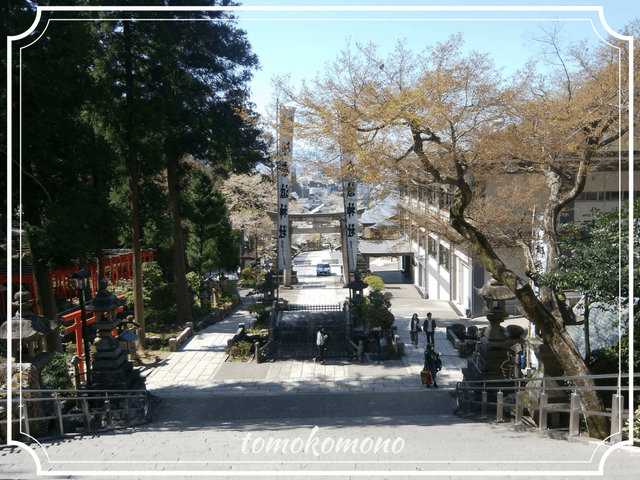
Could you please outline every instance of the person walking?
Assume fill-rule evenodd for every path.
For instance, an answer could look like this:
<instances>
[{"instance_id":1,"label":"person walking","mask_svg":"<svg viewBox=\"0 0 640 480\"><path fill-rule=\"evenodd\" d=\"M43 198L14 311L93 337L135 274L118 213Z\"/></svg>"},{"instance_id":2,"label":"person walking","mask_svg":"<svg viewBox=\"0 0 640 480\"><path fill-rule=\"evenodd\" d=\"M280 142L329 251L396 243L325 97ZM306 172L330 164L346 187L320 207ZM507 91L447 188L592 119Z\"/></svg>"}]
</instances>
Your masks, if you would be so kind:
<instances>
[{"instance_id":1,"label":"person walking","mask_svg":"<svg viewBox=\"0 0 640 480\"><path fill-rule=\"evenodd\" d=\"M325 340L329 337L325 333L324 329L321 325L318 331L316 340L318 355L314 359L315 363L325 364L324 358L325 344Z\"/></svg>"},{"instance_id":2,"label":"person walking","mask_svg":"<svg viewBox=\"0 0 640 480\"><path fill-rule=\"evenodd\" d=\"M417 313L414 313L411 320L410 325L411 342L417 349L418 345L419 336L418 334L421 330L420 326L420 322Z\"/></svg>"},{"instance_id":3,"label":"person walking","mask_svg":"<svg viewBox=\"0 0 640 480\"><path fill-rule=\"evenodd\" d=\"M425 353L425 357L424 370L430 371L433 384L434 388L438 388L436 380L438 361L438 356L434 350L433 344L428 344ZM427 384L427 388L431 387Z\"/></svg>"},{"instance_id":4,"label":"person walking","mask_svg":"<svg viewBox=\"0 0 640 480\"><path fill-rule=\"evenodd\" d=\"M423 327L423 331L424 329L427 339L427 344L435 345L434 332L435 334L436 324L435 319L432 318L431 312L427 313L427 317L424 322Z\"/></svg>"}]
</instances>

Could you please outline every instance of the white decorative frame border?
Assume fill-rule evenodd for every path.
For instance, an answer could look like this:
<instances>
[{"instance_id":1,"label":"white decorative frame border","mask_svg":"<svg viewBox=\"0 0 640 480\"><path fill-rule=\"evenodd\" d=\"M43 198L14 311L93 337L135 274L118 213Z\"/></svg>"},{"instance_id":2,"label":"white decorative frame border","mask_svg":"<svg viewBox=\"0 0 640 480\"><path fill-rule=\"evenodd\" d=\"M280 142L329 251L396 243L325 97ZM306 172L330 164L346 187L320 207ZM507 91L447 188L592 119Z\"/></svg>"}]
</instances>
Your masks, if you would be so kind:
<instances>
[{"instance_id":1,"label":"white decorative frame border","mask_svg":"<svg viewBox=\"0 0 640 480\"><path fill-rule=\"evenodd\" d=\"M629 43L629 116L630 120L629 139L629 193L634 191L633 171L634 159L634 133L633 114L634 110L633 37L619 35L607 25L602 6L457 6L401 6L389 7L327 6L287 7L283 6L239 7L118 7L101 6L95 7L39 7L32 28L19 35L7 37L7 233L7 320L12 317L11 299L12 295L12 254L12 210L11 206L12 182L13 122L11 105L13 100L12 77L12 42L25 38L34 31L45 11L120 11L124 12L141 11L193 11L212 10L273 12L278 11L323 12L524 12L598 12L601 23L611 35ZM628 445L633 445L633 431L631 427L629 440L609 447L600 460L597 471L392 471L277 471L277 477L314 476L336 476L340 475L357 476L434 476L438 475L479 476L599 476L603 475L605 461L615 449ZM172 476L179 475L206 476L274 476L274 471L113 471L106 472L92 471L43 471L37 453L22 442L12 440L11 403L12 394L11 381L7 380L7 432L8 444L26 449L36 462L37 474L54 476L69 475L111 476L122 475ZM634 259L633 242L633 202L629 203L629 247L630 271L633 272ZM634 373L633 358L634 346L632 341L629 354L630 398L633 399L633 377ZM633 302L629 302L629 337L634 339ZM634 299L633 275L629 275L629 296ZM629 409L629 425L634 423L634 411L632 403ZM276 462L281 463L304 463L309 464L341 462L308 461L302 462ZM12 360L9 354L7 360L7 374L10 378ZM7 350L11 352L12 338L8 329ZM53 461L49 463L89 463L84 461L60 462ZM226 462L219 463L249 464L254 462ZM183 463L217 463L209 461ZM385 462L379 463L409 463L405 461L399 462ZM508 463L495 461L479 463ZM131 463L157 463L153 462L126 462ZM585 463L568 461L559 463ZM355 460L347 463L363 463ZM445 463L469 463L453 461ZM124 463L120 462L102 462L107 463ZM418 461L412 463L426 463Z\"/></svg>"}]
</instances>

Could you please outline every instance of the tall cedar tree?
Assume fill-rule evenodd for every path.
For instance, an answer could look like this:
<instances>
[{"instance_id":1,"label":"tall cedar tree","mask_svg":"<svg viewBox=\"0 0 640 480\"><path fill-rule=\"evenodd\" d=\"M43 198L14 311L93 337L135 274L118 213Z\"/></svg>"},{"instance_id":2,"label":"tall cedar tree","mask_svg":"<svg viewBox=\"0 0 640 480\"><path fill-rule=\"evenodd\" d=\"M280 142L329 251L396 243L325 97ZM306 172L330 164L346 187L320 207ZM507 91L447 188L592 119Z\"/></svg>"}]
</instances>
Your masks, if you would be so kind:
<instances>
[{"instance_id":1,"label":"tall cedar tree","mask_svg":"<svg viewBox=\"0 0 640 480\"><path fill-rule=\"evenodd\" d=\"M177 20L182 18L205 19L210 21L161 21L105 23L101 26L110 36L110 55L102 70L110 76L114 97L122 100L121 108L116 104L112 131L120 140L122 156L127 160L130 182L132 218L132 241L135 257L139 249L141 235L139 186L141 176L156 173L158 167L165 168L172 224L173 254L173 271L176 287L178 320L184 321L191 318L185 269L180 193L184 189L188 170L185 160L189 156L211 165L216 173L248 169L263 158L258 128L250 121L251 115L246 100L246 83L250 78L249 70L257 65L257 59L251 52L243 31L236 29L226 12L139 12L138 17Z\"/></svg>"},{"instance_id":2,"label":"tall cedar tree","mask_svg":"<svg viewBox=\"0 0 640 480\"><path fill-rule=\"evenodd\" d=\"M227 228L229 224L225 199L221 193L214 188L212 180L208 173L203 170L196 170L191 177L191 182L185 194L183 205L184 216L189 222L189 234L187 250L187 258L190 264L196 267L200 281L202 281L203 270L211 271L214 266L227 267L227 262L223 261L225 254L235 254L236 262L232 262L231 269L238 268L238 252L231 248L227 248L226 242L233 239L232 232Z\"/></svg>"},{"instance_id":3,"label":"tall cedar tree","mask_svg":"<svg viewBox=\"0 0 640 480\"><path fill-rule=\"evenodd\" d=\"M160 137L167 176L170 209L173 222L173 271L176 288L178 321L185 321L191 318L185 268L180 194L184 187L186 170L184 160L189 156L208 163L217 172L222 173L232 170L245 171L261 159L258 129L252 128L247 119L250 115L246 100L246 84L250 78L250 69L257 66L257 58L252 54L244 33L228 20L233 17L224 12L191 12L187 14L174 14L171 18L197 18L211 21L148 22L149 59L145 59L145 83L152 92L151 102L156 111L160 129Z\"/></svg>"},{"instance_id":4,"label":"tall cedar tree","mask_svg":"<svg viewBox=\"0 0 640 480\"><path fill-rule=\"evenodd\" d=\"M108 192L117 175L114 170L115 155L104 135L95 129L89 118L87 107L100 95L99 86L91 73L98 43L93 30L84 22L46 22L42 21L30 37L20 42L15 47L25 45L19 58L14 47L14 59L21 59L22 89L14 88L14 105L19 106L20 115L14 114L14 132L19 121L22 127L21 144L14 143L22 148L21 165L14 156L13 205L20 206L30 252L39 310L44 315L52 319L57 311L49 277L50 269L68 265L71 259L78 258L81 267L85 267L87 254L110 244L115 238L115 231L109 221L111 211L108 200ZM30 4L26 3L22 12L35 14Z\"/></svg>"}]
</instances>

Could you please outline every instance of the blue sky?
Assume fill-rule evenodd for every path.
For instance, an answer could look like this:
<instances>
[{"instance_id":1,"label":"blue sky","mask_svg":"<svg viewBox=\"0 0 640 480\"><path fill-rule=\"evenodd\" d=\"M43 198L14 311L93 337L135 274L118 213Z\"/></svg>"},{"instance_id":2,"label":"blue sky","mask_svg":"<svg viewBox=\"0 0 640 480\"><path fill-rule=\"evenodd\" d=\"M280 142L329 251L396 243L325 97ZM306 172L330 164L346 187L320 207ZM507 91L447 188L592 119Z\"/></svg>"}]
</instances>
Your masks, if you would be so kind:
<instances>
[{"instance_id":1,"label":"blue sky","mask_svg":"<svg viewBox=\"0 0 640 480\"><path fill-rule=\"evenodd\" d=\"M380 46L380 50L384 55L392 50L398 40L406 38L410 48L417 52L429 45L444 41L451 35L459 32L463 34L466 49L490 54L497 66L502 67L507 76L523 66L526 60L536 54L535 45L526 41L544 25L557 20L568 40L587 39L594 43L600 41L599 36L607 37L608 33L600 21L598 11L471 11L401 11L396 7L427 6L443 5L447 2L429 2L425 0L383 1L278 1L243 0L243 7L278 6L282 7L345 6L390 6L395 10L380 12L363 10L352 12L299 10L295 11L245 11L237 13L240 27L246 30L254 51L260 60L262 70L255 72L251 87L252 99L263 116L273 96L271 81L274 75L291 74L292 85L298 85L302 79L311 79L346 46L346 39L350 37L351 43L372 41ZM619 31L632 20L640 17L640 4L637 0L579 1L554 2L548 1L479 2L459 1L454 5L467 8L494 6L541 7L556 3L555 7L595 7L605 3L604 16L609 28Z\"/></svg>"}]
</instances>

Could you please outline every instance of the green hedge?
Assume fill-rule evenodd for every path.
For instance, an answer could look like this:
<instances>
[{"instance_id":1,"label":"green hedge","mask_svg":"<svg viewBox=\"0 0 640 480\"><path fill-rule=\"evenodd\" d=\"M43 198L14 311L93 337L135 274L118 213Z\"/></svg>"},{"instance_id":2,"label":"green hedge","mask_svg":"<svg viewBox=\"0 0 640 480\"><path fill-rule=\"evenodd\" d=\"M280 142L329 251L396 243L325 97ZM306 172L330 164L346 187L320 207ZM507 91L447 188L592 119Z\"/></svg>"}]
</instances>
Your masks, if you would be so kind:
<instances>
[{"instance_id":1,"label":"green hedge","mask_svg":"<svg viewBox=\"0 0 640 480\"><path fill-rule=\"evenodd\" d=\"M373 291L381 291L385 289L385 285L382 279L378 276L371 274L367 275L363 278L363 279L369 286Z\"/></svg>"}]
</instances>

